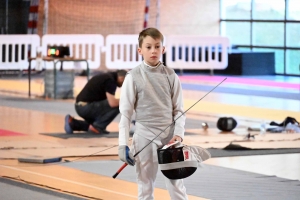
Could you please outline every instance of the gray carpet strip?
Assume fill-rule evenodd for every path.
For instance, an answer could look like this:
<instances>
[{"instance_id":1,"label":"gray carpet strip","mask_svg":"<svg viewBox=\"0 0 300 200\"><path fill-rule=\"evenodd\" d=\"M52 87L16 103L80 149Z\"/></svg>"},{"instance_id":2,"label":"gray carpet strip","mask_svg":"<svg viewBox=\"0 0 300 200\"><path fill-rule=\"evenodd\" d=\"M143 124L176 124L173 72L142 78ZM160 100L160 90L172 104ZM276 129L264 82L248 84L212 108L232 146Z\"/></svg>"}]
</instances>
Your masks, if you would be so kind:
<instances>
[{"instance_id":1,"label":"gray carpet strip","mask_svg":"<svg viewBox=\"0 0 300 200\"><path fill-rule=\"evenodd\" d=\"M193 175L185 179L184 180L188 195L192 195L215 200L238 200L242 199L261 200L269 199L276 200L281 200L285 199L294 200L298 200L300 195L300 182L277 177L273 176L269 176L237 170L209 165L203 165L203 167L198 169ZM121 167L123 163L119 161L91 161L89 162L82 162L66 163L67 166L88 172L111 177ZM119 174L117 178L126 181L135 182L135 176L134 167L128 166ZM160 171L156 181L155 187L165 189L164 177Z\"/></svg>"}]
</instances>

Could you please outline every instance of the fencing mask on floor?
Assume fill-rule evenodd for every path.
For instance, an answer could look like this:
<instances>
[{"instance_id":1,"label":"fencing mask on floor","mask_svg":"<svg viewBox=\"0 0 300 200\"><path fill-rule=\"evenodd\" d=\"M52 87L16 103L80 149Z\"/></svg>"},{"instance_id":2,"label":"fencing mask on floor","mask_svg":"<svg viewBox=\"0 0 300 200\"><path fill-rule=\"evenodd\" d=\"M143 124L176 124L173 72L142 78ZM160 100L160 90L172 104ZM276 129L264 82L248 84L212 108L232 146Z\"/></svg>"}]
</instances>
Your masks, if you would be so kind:
<instances>
[{"instance_id":1,"label":"fencing mask on floor","mask_svg":"<svg viewBox=\"0 0 300 200\"><path fill-rule=\"evenodd\" d=\"M237 122L234 118L230 117L222 117L218 119L217 124L217 128L222 131L232 131L235 127L236 129L237 123Z\"/></svg>"},{"instance_id":2,"label":"fencing mask on floor","mask_svg":"<svg viewBox=\"0 0 300 200\"><path fill-rule=\"evenodd\" d=\"M172 179L182 179L190 176L197 170L198 164L210 158L211 156L209 152L205 149L197 146L190 146L184 145L177 141L176 143L166 145L163 147L157 150L158 156L158 160L160 168L162 172L167 178Z\"/></svg>"}]
</instances>

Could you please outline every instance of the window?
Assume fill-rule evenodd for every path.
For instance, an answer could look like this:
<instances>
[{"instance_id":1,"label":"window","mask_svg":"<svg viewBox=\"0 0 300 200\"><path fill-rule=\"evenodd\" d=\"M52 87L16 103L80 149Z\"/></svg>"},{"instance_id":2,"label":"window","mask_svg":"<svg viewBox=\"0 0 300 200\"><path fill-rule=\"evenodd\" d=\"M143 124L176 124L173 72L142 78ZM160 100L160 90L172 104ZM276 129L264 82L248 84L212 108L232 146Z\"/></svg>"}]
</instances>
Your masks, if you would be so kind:
<instances>
[{"instance_id":1,"label":"window","mask_svg":"<svg viewBox=\"0 0 300 200\"><path fill-rule=\"evenodd\" d=\"M221 35L229 37L231 44L236 46L240 49L249 49L249 51L266 51L275 53L275 70L276 74L300 75L300 11L299 0L220 0L220 9L221 13L220 26Z\"/></svg>"},{"instance_id":2,"label":"window","mask_svg":"<svg viewBox=\"0 0 300 200\"><path fill-rule=\"evenodd\" d=\"M286 72L287 74L298 75L300 74L300 50L287 50L286 53L286 67L287 65Z\"/></svg>"},{"instance_id":3,"label":"window","mask_svg":"<svg viewBox=\"0 0 300 200\"><path fill-rule=\"evenodd\" d=\"M299 22L300 18L300 11L299 0L288 0L287 3L287 19L290 20L298 20Z\"/></svg>"},{"instance_id":4,"label":"window","mask_svg":"<svg viewBox=\"0 0 300 200\"><path fill-rule=\"evenodd\" d=\"M285 0L253 0L253 19L268 20L284 20L285 14Z\"/></svg>"},{"instance_id":5,"label":"window","mask_svg":"<svg viewBox=\"0 0 300 200\"><path fill-rule=\"evenodd\" d=\"M225 19L250 19L251 17L251 0L242 0L244 1L238 0L229 0L231 1L226 0L222 0L221 2L222 6L221 17Z\"/></svg>"},{"instance_id":6,"label":"window","mask_svg":"<svg viewBox=\"0 0 300 200\"><path fill-rule=\"evenodd\" d=\"M253 22L253 45L256 46L283 46L284 44L284 23L278 23L258 22Z\"/></svg>"},{"instance_id":7,"label":"window","mask_svg":"<svg viewBox=\"0 0 300 200\"><path fill-rule=\"evenodd\" d=\"M251 31L249 23L237 22L221 22L222 30L223 30L222 35L227 35L225 36L229 37L231 43L233 44L250 45L250 31Z\"/></svg>"},{"instance_id":8,"label":"window","mask_svg":"<svg viewBox=\"0 0 300 200\"><path fill-rule=\"evenodd\" d=\"M296 47L300 48L300 23L287 23L286 26L286 45L289 47Z\"/></svg>"}]
</instances>

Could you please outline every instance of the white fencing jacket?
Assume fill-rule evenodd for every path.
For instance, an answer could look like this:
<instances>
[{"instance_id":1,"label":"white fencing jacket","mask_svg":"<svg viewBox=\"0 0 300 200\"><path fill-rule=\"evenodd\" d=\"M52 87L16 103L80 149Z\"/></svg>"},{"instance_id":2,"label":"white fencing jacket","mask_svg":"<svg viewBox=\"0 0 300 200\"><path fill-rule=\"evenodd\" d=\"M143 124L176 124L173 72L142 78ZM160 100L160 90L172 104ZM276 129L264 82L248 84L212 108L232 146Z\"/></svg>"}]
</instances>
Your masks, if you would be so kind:
<instances>
[{"instance_id":1,"label":"white fencing jacket","mask_svg":"<svg viewBox=\"0 0 300 200\"><path fill-rule=\"evenodd\" d=\"M147 66L144 62L139 65L128 72L123 83L121 92L119 110L120 108L121 118L119 125L119 145L128 145L129 139L130 122L134 111L136 115L135 133L152 141L157 135L159 135L154 142L160 145L166 144L175 134L182 138L184 137L185 113L184 115L183 104L182 90L179 78L173 69L167 67L160 63L156 67ZM172 124L173 120L176 120L174 127Z\"/></svg>"}]
</instances>

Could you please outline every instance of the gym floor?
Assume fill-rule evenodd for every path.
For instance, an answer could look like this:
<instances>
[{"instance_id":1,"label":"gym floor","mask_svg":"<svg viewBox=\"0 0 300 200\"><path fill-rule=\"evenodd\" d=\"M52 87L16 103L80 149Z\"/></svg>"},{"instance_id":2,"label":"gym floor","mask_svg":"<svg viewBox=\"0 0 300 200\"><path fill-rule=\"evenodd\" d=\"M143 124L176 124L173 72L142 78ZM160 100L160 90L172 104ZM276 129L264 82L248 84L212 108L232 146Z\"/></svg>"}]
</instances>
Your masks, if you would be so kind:
<instances>
[{"instance_id":1,"label":"gym floor","mask_svg":"<svg viewBox=\"0 0 300 200\"><path fill-rule=\"evenodd\" d=\"M260 134L259 128L262 123L267 124L272 121L280 123L288 116L295 118L300 122L300 77L272 76L242 76L198 75L185 73L180 75L183 89L185 111L189 109L196 101L201 100L187 112L185 144L200 146L211 150L212 158L203 163L203 167L198 169L196 174L185 180L190 200L200 199L299 199L300 163L300 133L270 133ZM43 98L44 87L42 75L33 76L31 83L31 97L28 97L28 80L26 76L20 77L0 77L0 185L1 199L123 199L137 199L137 188L132 167L126 167L115 180L112 176L122 164L117 158L117 147L118 117L106 128L111 132L111 136L90 136L80 133L68 137L64 132L64 118L67 113L77 118L74 108L74 99L49 99ZM222 132L216 128L216 123L219 118L224 116L236 118L238 125L232 132ZM159 173L155 191L155 199L169 199L168 193L164 187ZM85 76L76 76L74 83L74 95L78 93L87 81ZM62 158L61 162L43 163L36 163L51 158ZM247 151L235 150L227 150L229 145L242 148L247 148ZM210 127L206 130L201 127L204 121ZM265 184L260 183L261 178L268 178ZM21 158L32 160L28 163L20 161ZM221 82L221 84L206 96L205 95ZM119 95L121 90L119 88L116 95ZM242 185L248 189L237 187Z\"/></svg>"}]
</instances>

